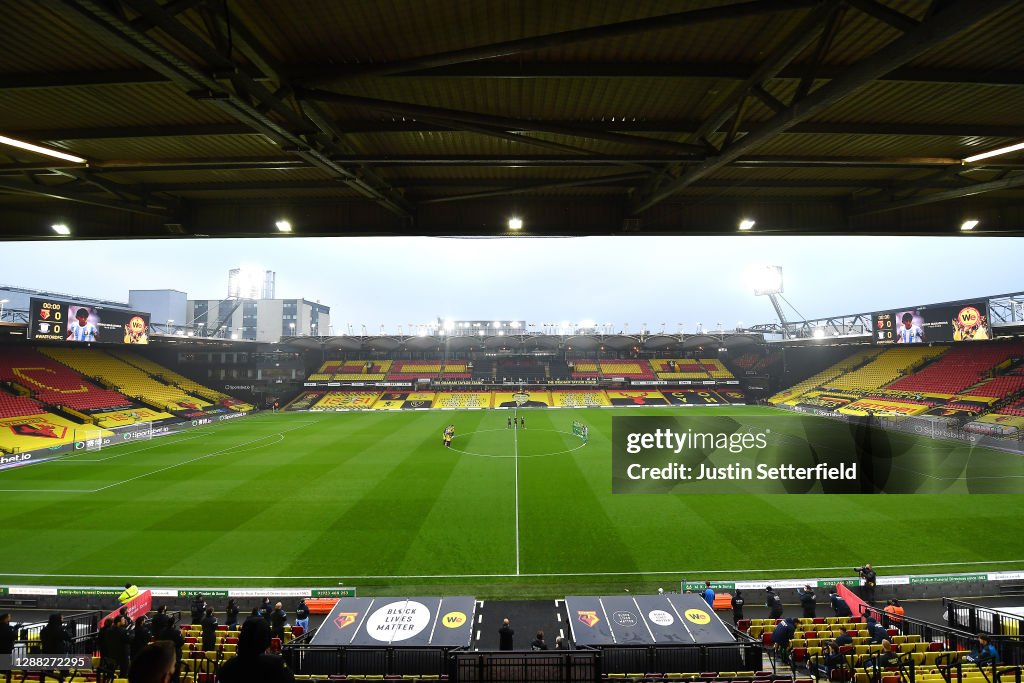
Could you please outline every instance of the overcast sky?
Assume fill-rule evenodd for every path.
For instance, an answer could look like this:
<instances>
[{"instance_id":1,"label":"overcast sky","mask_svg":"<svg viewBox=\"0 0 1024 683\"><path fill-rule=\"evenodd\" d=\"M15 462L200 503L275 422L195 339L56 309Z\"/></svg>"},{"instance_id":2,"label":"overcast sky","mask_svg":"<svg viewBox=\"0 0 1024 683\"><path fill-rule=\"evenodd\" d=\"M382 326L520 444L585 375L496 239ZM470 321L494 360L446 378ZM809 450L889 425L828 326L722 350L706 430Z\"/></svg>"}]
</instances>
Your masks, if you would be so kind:
<instances>
[{"instance_id":1,"label":"overcast sky","mask_svg":"<svg viewBox=\"0 0 1024 683\"><path fill-rule=\"evenodd\" d=\"M707 328L773 321L775 316L767 297L754 297L747 272L758 263L783 266L786 299L807 318L887 309L1024 290L1024 239L971 236L933 237L792 237L741 235L726 237L621 237L474 239L410 238L299 238L89 241L0 242L0 283L127 302L129 289L179 289L192 298L224 298L229 268L248 265L277 271L277 298L304 298L329 305L335 331L348 322L371 327L428 323L439 317L486 320L524 319L533 323L592 320L637 329L643 323L675 332L680 322L691 332L699 321Z\"/></svg>"}]
</instances>

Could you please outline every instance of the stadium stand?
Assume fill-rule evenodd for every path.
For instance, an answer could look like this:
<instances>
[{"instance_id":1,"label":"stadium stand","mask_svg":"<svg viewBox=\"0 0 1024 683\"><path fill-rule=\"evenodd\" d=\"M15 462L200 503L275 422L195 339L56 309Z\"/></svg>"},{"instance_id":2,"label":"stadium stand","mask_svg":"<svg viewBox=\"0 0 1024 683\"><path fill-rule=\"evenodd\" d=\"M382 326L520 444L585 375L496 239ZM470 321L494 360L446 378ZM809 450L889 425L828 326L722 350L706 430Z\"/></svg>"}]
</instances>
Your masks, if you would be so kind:
<instances>
[{"instance_id":1,"label":"stadium stand","mask_svg":"<svg viewBox=\"0 0 1024 683\"><path fill-rule=\"evenodd\" d=\"M328 391L308 409L312 411L325 411L366 409L371 408L380 396L380 392L344 391Z\"/></svg>"},{"instance_id":2,"label":"stadium stand","mask_svg":"<svg viewBox=\"0 0 1024 683\"><path fill-rule=\"evenodd\" d=\"M224 406L236 411L251 411L254 407L250 404L240 401L228 395L205 386L178 373L137 354L126 352L118 352L116 355L126 362L163 381L179 388L188 393Z\"/></svg>"},{"instance_id":3,"label":"stadium stand","mask_svg":"<svg viewBox=\"0 0 1024 683\"><path fill-rule=\"evenodd\" d=\"M575 390L575 391L551 391L552 405L558 407L574 407L607 406L612 405L604 391Z\"/></svg>"},{"instance_id":4,"label":"stadium stand","mask_svg":"<svg viewBox=\"0 0 1024 683\"><path fill-rule=\"evenodd\" d=\"M21 396L15 396L4 393L0 393L0 418L31 416L32 415L45 414L46 410L36 401L30 398Z\"/></svg>"},{"instance_id":5,"label":"stadium stand","mask_svg":"<svg viewBox=\"0 0 1024 683\"><path fill-rule=\"evenodd\" d=\"M632 379L656 379L649 362L643 361L613 361L600 361L600 371L603 377L622 377Z\"/></svg>"},{"instance_id":6,"label":"stadium stand","mask_svg":"<svg viewBox=\"0 0 1024 683\"><path fill-rule=\"evenodd\" d=\"M491 408L491 392L440 392L436 394L433 406L435 408L462 409L470 409Z\"/></svg>"},{"instance_id":7,"label":"stadium stand","mask_svg":"<svg viewBox=\"0 0 1024 683\"><path fill-rule=\"evenodd\" d=\"M433 379L438 378L441 374L444 362L441 360L425 360L421 361L395 361L391 364L390 369L386 376L387 380L392 381L414 381L418 379Z\"/></svg>"},{"instance_id":8,"label":"stadium stand","mask_svg":"<svg viewBox=\"0 0 1024 683\"><path fill-rule=\"evenodd\" d=\"M35 350L24 348L7 349L0 357L0 382L7 382L21 387L29 392L32 397L45 404L68 407L83 412L129 408L136 404L116 391L98 387L63 365Z\"/></svg>"},{"instance_id":9,"label":"stadium stand","mask_svg":"<svg viewBox=\"0 0 1024 683\"><path fill-rule=\"evenodd\" d=\"M516 359L502 359L497 362L496 376L506 381L516 381L528 383L544 380L550 376L547 364L541 361L530 358L520 358Z\"/></svg>"},{"instance_id":10,"label":"stadium stand","mask_svg":"<svg viewBox=\"0 0 1024 683\"><path fill-rule=\"evenodd\" d=\"M898 377L912 371L922 363L944 353L949 348L940 346L932 347L916 345L888 349L873 360L858 368L841 374L822 383L823 387L835 389L875 390L893 381Z\"/></svg>"},{"instance_id":11,"label":"stadium stand","mask_svg":"<svg viewBox=\"0 0 1024 683\"><path fill-rule=\"evenodd\" d=\"M730 363L740 370L747 374L756 375L770 372L782 359L782 353L779 351L771 351L764 354L757 352L751 352L745 353L735 358L730 359Z\"/></svg>"},{"instance_id":12,"label":"stadium stand","mask_svg":"<svg viewBox=\"0 0 1024 683\"><path fill-rule=\"evenodd\" d=\"M1024 355L1024 346L1017 343L992 343L990 344L970 344L951 347L938 358L920 370L890 384L888 388L904 391L915 391L939 393L956 394L991 376L996 367L1012 358ZM979 394L976 395L1001 396L1006 394Z\"/></svg>"},{"instance_id":13,"label":"stadium stand","mask_svg":"<svg viewBox=\"0 0 1024 683\"><path fill-rule=\"evenodd\" d=\"M770 405L777 405L784 402L789 403L804 394L826 384L838 376L865 363L881 353L881 349L867 348L855 352L846 358L776 394L767 400Z\"/></svg>"},{"instance_id":14,"label":"stadium stand","mask_svg":"<svg viewBox=\"0 0 1024 683\"><path fill-rule=\"evenodd\" d=\"M687 379L691 380L718 379L731 379L735 377L719 359L656 359L649 361L657 379Z\"/></svg>"},{"instance_id":15,"label":"stadium stand","mask_svg":"<svg viewBox=\"0 0 1024 683\"><path fill-rule=\"evenodd\" d=\"M310 374L307 379L314 381L336 380L343 381L383 380L393 364L391 360L357 361L325 361L316 372Z\"/></svg>"},{"instance_id":16,"label":"stadium stand","mask_svg":"<svg viewBox=\"0 0 1024 683\"><path fill-rule=\"evenodd\" d=\"M200 399L151 377L141 370L102 351L91 349L53 347L42 351L49 357L91 377L95 377L143 403L162 410L184 412L200 410L212 404L207 401Z\"/></svg>"},{"instance_id":17,"label":"stadium stand","mask_svg":"<svg viewBox=\"0 0 1024 683\"><path fill-rule=\"evenodd\" d=\"M467 363L463 362L447 362L443 364L440 376L443 379L470 379L472 376L468 369Z\"/></svg>"}]
</instances>

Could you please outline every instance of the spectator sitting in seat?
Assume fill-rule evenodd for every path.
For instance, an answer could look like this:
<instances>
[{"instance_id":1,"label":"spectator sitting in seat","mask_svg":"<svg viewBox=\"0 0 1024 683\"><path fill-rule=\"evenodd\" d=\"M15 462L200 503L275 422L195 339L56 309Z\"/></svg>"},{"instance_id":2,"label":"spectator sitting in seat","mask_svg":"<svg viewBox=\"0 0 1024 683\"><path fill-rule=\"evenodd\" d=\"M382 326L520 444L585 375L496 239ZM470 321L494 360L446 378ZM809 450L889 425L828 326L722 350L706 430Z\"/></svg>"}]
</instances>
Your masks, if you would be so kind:
<instances>
[{"instance_id":1,"label":"spectator sitting in seat","mask_svg":"<svg viewBox=\"0 0 1024 683\"><path fill-rule=\"evenodd\" d=\"M880 669L884 669L885 667L896 666L898 662L899 655L897 650L887 638L881 641L882 650L876 656L864 661L862 666L866 669L872 668L876 666Z\"/></svg>"},{"instance_id":2,"label":"spectator sitting in seat","mask_svg":"<svg viewBox=\"0 0 1024 683\"><path fill-rule=\"evenodd\" d=\"M840 635L836 637L835 644L840 647L853 644L853 638L849 634L848 630L846 626L840 626Z\"/></svg>"},{"instance_id":3,"label":"spectator sitting in seat","mask_svg":"<svg viewBox=\"0 0 1024 683\"><path fill-rule=\"evenodd\" d=\"M966 662L978 664L979 667L987 665L997 664L999 660L998 652L993 644L991 644L988 634L980 633L978 636L978 647L970 652L965 658Z\"/></svg>"},{"instance_id":4,"label":"spectator sitting in seat","mask_svg":"<svg viewBox=\"0 0 1024 683\"><path fill-rule=\"evenodd\" d=\"M218 683L293 683L295 679L293 674L287 667L283 659L279 656L265 653L271 642L270 628L265 619L249 617L242 626L237 647L237 656L230 659L218 670L217 677Z\"/></svg>"},{"instance_id":5,"label":"spectator sitting in seat","mask_svg":"<svg viewBox=\"0 0 1024 683\"><path fill-rule=\"evenodd\" d=\"M844 655L840 651L840 646L834 641L829 641L825 646L821 656L814 662L809 665L809 671L817 678L820 673L824 678L829 679L832 671L843 666L845 659Z\"/></svg>"}]
</instances>

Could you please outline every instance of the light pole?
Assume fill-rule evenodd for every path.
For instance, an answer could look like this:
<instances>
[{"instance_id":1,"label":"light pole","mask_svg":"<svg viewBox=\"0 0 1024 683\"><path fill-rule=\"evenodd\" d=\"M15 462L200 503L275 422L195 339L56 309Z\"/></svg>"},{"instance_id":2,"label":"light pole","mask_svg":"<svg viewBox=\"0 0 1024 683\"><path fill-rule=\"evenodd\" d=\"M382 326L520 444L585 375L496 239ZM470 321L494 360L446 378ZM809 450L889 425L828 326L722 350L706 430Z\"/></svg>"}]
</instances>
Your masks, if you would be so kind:
<instances>
[{"instance_id":1,"label":"light pole","mask_svg":"<svg viewBox=\"0 0 1024 683\"><path fill-rule=\"evenodd\" d=\"M10 301L7 299L0 299L0 321L2 321L4 304L8 303Z\"/></svg>"}]
</instances>

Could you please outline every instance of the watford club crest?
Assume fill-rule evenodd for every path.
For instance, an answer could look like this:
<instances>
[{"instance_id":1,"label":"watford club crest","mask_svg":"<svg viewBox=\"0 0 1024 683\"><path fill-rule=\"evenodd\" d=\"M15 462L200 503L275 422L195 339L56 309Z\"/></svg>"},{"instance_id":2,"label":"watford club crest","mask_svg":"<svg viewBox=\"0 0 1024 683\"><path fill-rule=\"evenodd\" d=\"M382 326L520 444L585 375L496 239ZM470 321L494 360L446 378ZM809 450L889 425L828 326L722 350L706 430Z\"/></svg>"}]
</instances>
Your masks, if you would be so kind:
<instances>
[{"instance_id":1,"label":"watford club crest","mask_svg":"<svg viewBox=\"0 0 1024 683\"><path fill-rule=\"evenodd\" d=\"M597 612L592 610L589 611L581 610L578 613L578 620L589 628L593 628L596 624L600 622L600 618L597 616Z\"/></svg>"},{"instance_id":2,"label":"watford club crest","mask_svg":"<svg viewBox=\"0 0 1024 683\"><path fill-rule=\"evenodd\" d=\"M340 630L354 623L359 613L339 613L337 617L333 620L335 624Z\"/></svg>"},{"instance_id":3,"label":"watford club crest","mask_svg":"<svg viewBox=\"0 0 1024 683\"><path fill-rule=\"evenodd\" d=\"M63 438L67 431L66 427L56 425L43 421L36 421L11 424L8 426L15 435L25 437L34 437L55 439L59 439Z\"/></svg>"}]
</instances>

